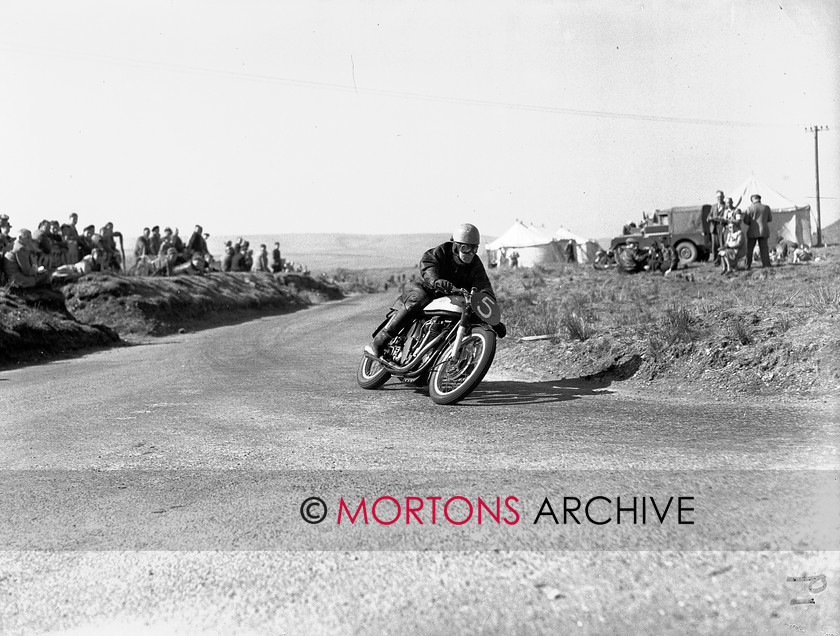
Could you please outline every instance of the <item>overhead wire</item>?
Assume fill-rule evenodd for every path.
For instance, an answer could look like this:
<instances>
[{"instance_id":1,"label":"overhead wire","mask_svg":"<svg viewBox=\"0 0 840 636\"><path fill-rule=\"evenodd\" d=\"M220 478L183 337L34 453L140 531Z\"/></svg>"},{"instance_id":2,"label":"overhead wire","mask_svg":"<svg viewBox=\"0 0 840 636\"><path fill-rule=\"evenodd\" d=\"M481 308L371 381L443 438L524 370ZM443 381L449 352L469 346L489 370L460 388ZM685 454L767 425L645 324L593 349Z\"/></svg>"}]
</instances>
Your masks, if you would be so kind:
<instances>
[{"instance_id":1,"label":"overhead wire","mask_svg":"<svg viewBox=\"0 0 840 636\"><path fill-rule=\"evenodd\" d=\"M320 81L296 79L265 74L240 71L228 71L195 66L75 52L71 52L0 43L0 49L29 53L85 59L192 74L271 83L360 94L452 104L502 108L510 110L526 111L591 118L716 126L759 128L786 128L800 125L768 122L754 122L739 120L723 120L621 112L571 108L461 97L435 95L399 90L358 87L355 83L355 67L353 67L353 85L347 85Z\"/></svg>"}]
</instances>

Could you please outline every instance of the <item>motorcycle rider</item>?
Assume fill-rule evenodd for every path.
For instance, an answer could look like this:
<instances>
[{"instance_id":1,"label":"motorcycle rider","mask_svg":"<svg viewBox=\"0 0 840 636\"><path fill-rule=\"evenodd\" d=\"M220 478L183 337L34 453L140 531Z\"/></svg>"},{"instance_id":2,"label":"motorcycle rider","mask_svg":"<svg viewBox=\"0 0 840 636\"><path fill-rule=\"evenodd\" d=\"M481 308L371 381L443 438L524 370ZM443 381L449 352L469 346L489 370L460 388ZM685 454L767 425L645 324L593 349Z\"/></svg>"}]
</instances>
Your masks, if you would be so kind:
<instances>
[{"instance_id":1,"label":"motorcycle rider","mask_svg":"<svg viewBox=\"0 0 840 636\"><path fill-rule=\"evenodd\" d=\"M490 295L495 301L495 295L483 265L477 254L480 243L480 232L474 225L466 223L457 226L450 240L426 251L420 261L421 277L420 281L412 284L400 298L397 309L384 327L364 349L365 353L376 358L381 357L383 347L399 333L400 329L436 297L444 296L452 292L453 287L468 289L475 288ZM500 323L497 328L497 333L503 338L504 326Z\"/></svg>"}]
</instances>

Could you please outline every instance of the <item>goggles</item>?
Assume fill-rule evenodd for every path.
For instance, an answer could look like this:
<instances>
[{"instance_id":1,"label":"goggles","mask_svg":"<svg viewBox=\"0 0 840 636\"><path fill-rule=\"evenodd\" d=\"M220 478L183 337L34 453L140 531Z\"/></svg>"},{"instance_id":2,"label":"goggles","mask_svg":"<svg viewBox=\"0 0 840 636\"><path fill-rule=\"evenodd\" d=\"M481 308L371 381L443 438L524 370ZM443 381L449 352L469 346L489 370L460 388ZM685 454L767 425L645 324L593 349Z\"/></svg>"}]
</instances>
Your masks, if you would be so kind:
<instances>
[{"instance_id":1,"label":"goggles","mask_svg":"<svg viewBox=\"0 0 840 636\"><path fill-rule=\"evenodd\" d=\"M473 253L473 254L477 253L479 246L474 244L458 243L456 241L455 246L458 251L463 254Z\"/></svg>"}]
</instances>

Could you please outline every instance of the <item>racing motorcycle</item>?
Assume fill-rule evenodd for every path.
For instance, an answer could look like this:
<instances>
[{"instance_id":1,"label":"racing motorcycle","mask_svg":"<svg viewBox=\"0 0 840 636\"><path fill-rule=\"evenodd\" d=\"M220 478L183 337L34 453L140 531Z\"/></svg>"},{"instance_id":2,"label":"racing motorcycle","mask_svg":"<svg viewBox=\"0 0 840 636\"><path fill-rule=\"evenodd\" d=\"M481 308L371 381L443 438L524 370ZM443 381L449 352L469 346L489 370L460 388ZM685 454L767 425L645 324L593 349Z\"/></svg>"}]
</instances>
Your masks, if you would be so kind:
<instances>
[{"instance_id":1,"label":"racing motorcycle","mask_svg":"<svg viewBox=\"0 0 840 636\"><path fill-rule=\"evenodd\" d=\"M481 381L491 366L495 353L497 336L504 337L505 329L500 320L500 309L495 300L485 292L454 287L451 295L436 298L422 310L422 314L407 325L385 345L380 359L366 352L357 369L357 381L363 389L377 389L394 376L405 382L412 382L420 386L428 384L429 395L433 402L441 405L454 404L470 394ZM385 319L373 333L374 337L384 328L396 308L392 307Z\"/></svg>"}]
</instances>

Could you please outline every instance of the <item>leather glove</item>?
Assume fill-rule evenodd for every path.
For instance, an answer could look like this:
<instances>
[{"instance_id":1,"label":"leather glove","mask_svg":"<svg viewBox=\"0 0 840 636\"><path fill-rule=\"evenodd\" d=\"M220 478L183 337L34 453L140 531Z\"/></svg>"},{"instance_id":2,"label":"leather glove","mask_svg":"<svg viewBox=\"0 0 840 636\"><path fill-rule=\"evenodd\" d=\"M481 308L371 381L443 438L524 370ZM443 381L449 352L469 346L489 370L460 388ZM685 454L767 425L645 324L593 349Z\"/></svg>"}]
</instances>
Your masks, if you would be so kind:
<instances>
[{"instance_id":1,"label":"leather glove","mask_svg":"<svg viewBox=\"0 0 840 636\"><path fill-rule=\"evenodd\" d=\"M504 338L507 332L504 323L501 322L493 327L494 332L496 333L499 338Z\"/></svg>"},{"instance_id":2,"label":"leather glove","mask_svg":"<svg viewBox=\"0 0 840 636\"><path fill-rule=\"evenodd\" d=\"M445 279L437 279L434 283L434 290L449 294L452 292L453 284L449 281Z\"/></svg>"}]
</instances>

